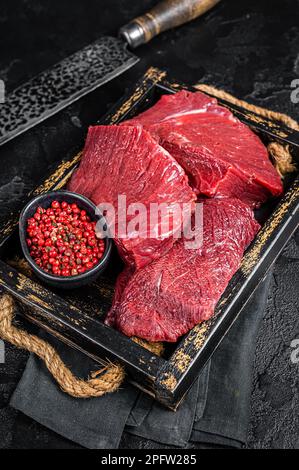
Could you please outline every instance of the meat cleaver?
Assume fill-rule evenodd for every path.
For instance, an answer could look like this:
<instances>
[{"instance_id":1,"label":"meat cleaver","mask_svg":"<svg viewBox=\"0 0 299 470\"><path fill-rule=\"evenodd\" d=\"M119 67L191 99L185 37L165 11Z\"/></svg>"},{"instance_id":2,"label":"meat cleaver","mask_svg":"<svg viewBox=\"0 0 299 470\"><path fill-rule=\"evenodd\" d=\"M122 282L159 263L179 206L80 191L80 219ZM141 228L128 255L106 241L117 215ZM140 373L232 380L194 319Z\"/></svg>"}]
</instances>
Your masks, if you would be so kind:
<instances>
[{"instance_id":1,"label":"meat cleaver","mask_svg":"<svg viewBox=\"0 0 299 470\"><path fill-rule=\"evenodd\" d=\"M181 25L200 16L217 4L221 0L164 0L147 13L135 19L120 29L119 38L109 37L102 37L93 43L63 60L13 91L5 97L4 103L0 104L0 145L6 142L51 116L83 96L116 77L137 63L139 59L130 51L138 46L148 42L162 32Z\"/></svg>"}]
</instances>

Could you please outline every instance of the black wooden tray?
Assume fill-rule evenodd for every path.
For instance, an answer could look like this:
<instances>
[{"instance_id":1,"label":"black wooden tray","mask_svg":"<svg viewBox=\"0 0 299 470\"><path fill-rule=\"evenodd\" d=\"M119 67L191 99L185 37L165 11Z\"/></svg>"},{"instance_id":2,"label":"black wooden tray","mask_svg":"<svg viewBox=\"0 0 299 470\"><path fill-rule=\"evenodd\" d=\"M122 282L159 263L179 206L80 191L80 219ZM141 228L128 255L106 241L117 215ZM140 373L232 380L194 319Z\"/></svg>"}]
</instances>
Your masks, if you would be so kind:
<instances>
[{"instance_id":1,"label":"black wooden tray","mask_svg":"<svg viewBox=\"0 0 299 470\"><path fill-rule=\"evenodd\" d=\"M168 346L163 358L158 357L120 333L104 325L102 321L111 304L116 276L122 268L121 262L116 253L108 271L93 285L69 292L51 289L41 284L36 278L23 275L8 264L12 257L21 255L20 247L16 228L19 214L18 210L7 220L2 223L0 231L0 285L14 296L22 307L23 315L28 319L54 335L67 344L99 362L106 358L122 363L126 368L130 382L155 398L169 408L175 409L206 363L244 307L287 241L299 224L299 173L292 175L286 183L285 194L280 200L271 201L257 215L264 225L244 256L242 265L229 284L217 307L213 318L197 326L176 345ZM106 124L117 123L140 112L155 103L161 94L174 92L186 87L167 81L164 72L151 68L133 88L100 122ZM224 105L230 108L238 118L253 128L265 142L276 141L289 144L295 159L299 156L299 133L270 120L262 118L235 105L219 100ZM63 161L49 177L23 201L24 205L32 196L64 187L80 159L80 153L68 161Z\"/></svg>"}]
</instances>

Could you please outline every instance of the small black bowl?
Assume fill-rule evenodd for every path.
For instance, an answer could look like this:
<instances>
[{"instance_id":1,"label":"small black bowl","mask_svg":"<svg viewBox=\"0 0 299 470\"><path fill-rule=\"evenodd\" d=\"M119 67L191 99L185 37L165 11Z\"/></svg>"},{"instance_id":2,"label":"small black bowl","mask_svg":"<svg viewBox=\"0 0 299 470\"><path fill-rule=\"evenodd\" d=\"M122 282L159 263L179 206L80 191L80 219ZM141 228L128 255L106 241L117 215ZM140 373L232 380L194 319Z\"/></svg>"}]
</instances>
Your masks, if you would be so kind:
<instances>
[{"instance_id":1,"label":"small black bowl","mask_svg":"<svg viewBox=\"0 0 299 470\"><path fill-rule=\"evenodd\" d=\"M33 216L38 206L40 206L46 209L50 207L51 203L55 200L60 202L65 201L68 203L76 203L80 209L86 210L92 221L96 221L104 216L96 215L96 206L84 196L64 190L46 193L31 200L24 208L21 213L19 221L19 232L21 245L24 255L37 277L46 283L57 288L69 289L81 287L94 281L106 268L110 257L112 245L112 240L106 236L105 240L105 250L101 259L94 267L84 273L72 276L63 277L47 273L35 263L29 252L26 237L27 220Z\"/></svg>"}]
</instances>

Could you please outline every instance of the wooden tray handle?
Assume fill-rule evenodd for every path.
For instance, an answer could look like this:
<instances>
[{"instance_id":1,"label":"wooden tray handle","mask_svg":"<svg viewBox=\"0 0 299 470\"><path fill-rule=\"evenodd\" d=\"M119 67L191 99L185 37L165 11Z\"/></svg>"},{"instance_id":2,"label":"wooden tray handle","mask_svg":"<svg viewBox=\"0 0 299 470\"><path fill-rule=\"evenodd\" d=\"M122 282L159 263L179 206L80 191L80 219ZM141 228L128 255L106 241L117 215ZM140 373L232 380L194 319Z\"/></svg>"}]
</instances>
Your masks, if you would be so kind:
<instances>
[{"instance_id":1,"label":"wooden tray handle","mask_svg":"<svg viewBox=\"0 0 299 470\"><path fill-rule=\"evenodd\" d=\"M142 16L138 17L120 29L119 33L127 42L133 48L148 42L154 37L164 31L174 28L190 21L202 15L216 5L221 0L164 0L147 13Z\"/></svg>"}]
</instances>

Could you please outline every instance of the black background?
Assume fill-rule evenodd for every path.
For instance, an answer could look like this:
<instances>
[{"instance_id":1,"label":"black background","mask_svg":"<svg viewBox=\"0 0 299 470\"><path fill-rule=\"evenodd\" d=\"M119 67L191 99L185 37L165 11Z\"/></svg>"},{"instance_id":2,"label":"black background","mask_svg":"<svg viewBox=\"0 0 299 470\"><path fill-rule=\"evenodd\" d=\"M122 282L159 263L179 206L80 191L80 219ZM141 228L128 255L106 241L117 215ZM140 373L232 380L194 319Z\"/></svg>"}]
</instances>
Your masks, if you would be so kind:
<instances>
[{"instance_id":1,"label":"black background","mask_svg":"<svg viewBox=\"0 0 299 470\"><path fill-rule=\"evenodd\" d=\"M299 120L299 104L291 104L291 81L299 77L299 2L295 0L223 0L217 7L202 18L171 32L167 33L135 51L141 59L138 65L122 76L33 130L0 148L0 197L1 217L17 206L23 195L34 187L55 162L73 154L82 144L87 125L102 115L151 64L167 70L171 76L188 83L204 82L220 87L253 103L287 113ZM0 8L0 76L5 82L7 92L56 62L104 34L115 35L119 27L158 2L147 0L140 1L118 0L42 0L2 0ZM259 335L256 353L252 392L251 417L248 440L248 447L277 448L299 448L299 430L298 365L291 364L291 340L299 338L298 303L298 286L299 238L297 233L290 242L276 264L265 318ZM0 365L0 448L74 448L78 446L67 441L8 407L9 398L20 377L26 361L27 354L7 345L5 365ZM155 444L124 435L122 447L157 448ZM69 141L72 137L74 144L70 149Z\"/></svg>"}]
</instances>

